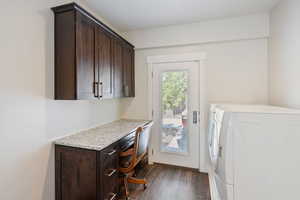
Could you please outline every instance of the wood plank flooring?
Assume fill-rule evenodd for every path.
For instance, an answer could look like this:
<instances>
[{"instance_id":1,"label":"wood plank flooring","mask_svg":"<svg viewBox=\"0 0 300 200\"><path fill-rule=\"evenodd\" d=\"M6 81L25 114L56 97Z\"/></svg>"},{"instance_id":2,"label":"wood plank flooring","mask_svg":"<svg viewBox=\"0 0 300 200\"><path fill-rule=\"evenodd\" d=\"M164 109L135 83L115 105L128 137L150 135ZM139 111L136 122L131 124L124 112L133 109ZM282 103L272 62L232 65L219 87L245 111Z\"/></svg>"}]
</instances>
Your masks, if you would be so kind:
<instances>
[{"instance_id":1,"label":"wood plank flooring","mask_svg":"<svg viewBox=\"0 0 300 200\"><path fill-rule=\"evenodd\" d=\"M143 190L143 186L139 185L130 184L130 200L210 200L209 183L208 179L208 175L200 173L196 170L178 167L156 164L154 165L148 165L144 167L140 172L139 170L137 177L146 177L148 182L146 190Z\"/></svg>"}]
</instances>

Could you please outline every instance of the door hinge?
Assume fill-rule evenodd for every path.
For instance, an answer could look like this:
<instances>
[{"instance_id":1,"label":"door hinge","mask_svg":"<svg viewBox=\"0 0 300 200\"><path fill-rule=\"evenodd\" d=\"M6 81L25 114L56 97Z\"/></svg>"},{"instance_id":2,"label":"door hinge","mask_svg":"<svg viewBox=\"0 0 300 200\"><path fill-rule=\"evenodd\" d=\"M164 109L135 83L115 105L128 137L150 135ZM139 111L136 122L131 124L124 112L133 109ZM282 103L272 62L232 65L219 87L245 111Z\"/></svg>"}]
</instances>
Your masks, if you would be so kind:
<instances>
[{"instance_id":1,"label":"door hinge","mask_svg":"<svg viewBox=\"0 0 300 200\"><path fill-rule=\"evenodd\" d=\"M154 151L153 148L151 152L152 154L153 155L154 155Z\"/></svg>"},{"instance_id":2,"label":"door hinge","mask_svg":"<svg viewBox=\"0 0 300 200\"><path fill-rule=\"evenodd\" d=\"M152 117L154 117L154 110L152 110Z\"/></svg>"},{"instance_id":3,"label":"door hinge","mask_svg":"<svg viewBox=\"0 0 300 200\"><path fill-rule=\"evenodd\" d=\"M152 79L154 76L154 72L152 72Z\"/></svg>"}]
</instances>

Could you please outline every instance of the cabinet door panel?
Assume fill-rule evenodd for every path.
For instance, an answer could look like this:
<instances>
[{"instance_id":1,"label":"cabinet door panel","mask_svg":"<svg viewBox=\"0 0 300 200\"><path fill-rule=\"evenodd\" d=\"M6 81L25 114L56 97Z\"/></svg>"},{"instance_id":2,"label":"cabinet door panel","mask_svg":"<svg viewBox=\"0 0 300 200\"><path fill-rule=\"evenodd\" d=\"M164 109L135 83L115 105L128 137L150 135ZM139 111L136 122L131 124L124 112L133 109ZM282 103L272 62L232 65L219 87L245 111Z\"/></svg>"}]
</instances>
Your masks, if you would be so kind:
<instances>
[{"instance_id":1,"label":"cabinet door panel","mask_svg":"<svg viewBox=\"0 0 300 200\"><path fill-rule=\"evenodd\" d=\"M96 69L98 69L98 73L100 84L101 82L100 92L99 92L102 98L112 98L113 94L112 64L111 59L111 38L98 27L95 30L95 59Z\"/></svg>"},{"instance_id":2,"label":"cabinet door panel","mask_svg":"<svg viewBox=\"0 0 300 200\"><path fill-rule=\"evenodd\" d=\"M122 55L123 67L124 73L123 71L124 96L127 97L134 97L134 51L133 49L126 46L125 45L122 49Z\"/></svg>"},{"instance_id":3,"label":"cabinet door panel","mask_svg":"<svg viewBox=\"0 0 300 200\"><path fill-rule=\"evenodd\" d=\"M66 147L56 147L56 196L56 200L97 200L97 179L97 173L96 152L87 150L70 148Z\"/></svg>"},{"instance_id":4,"label":"cabinet door panel","mask_svg":"<svg viewBox=\"0 0 300 200\"><path fill-rule=\"evenodd\" d=\"M89 99L95 97L93 87L94 89L94 22L87 17L80 13L76 11L76 53L77 75L77 99Z\"/></svg>"},{"instance_id":5,"label":"cabinet door panel","mask_svg":"<svg viewBox=\"0 0 300 200\"><path fill-rule=\"evenodd\" d=\"M112 40L113 50L113 70L114 88L114 97L123 97L123 75L122 56L122 47L120 43L116 40Z\"/></svg>"},{"instance_id":6,"label":"cabinet door panel","mask_svg":"<svg viewBox=\"0 0 300 200\"><path fill-rule=\"evenodd\" d=\"M75 62L75 42L74 44L75 38L75 26L74 22L75 18L74 11L70 11L62 13L57 13L55 16L55 99L59 99L70 100L76 99L76 89L74 84L76 81L75 73L76 75Z\"/></svg>"}]
</instances>

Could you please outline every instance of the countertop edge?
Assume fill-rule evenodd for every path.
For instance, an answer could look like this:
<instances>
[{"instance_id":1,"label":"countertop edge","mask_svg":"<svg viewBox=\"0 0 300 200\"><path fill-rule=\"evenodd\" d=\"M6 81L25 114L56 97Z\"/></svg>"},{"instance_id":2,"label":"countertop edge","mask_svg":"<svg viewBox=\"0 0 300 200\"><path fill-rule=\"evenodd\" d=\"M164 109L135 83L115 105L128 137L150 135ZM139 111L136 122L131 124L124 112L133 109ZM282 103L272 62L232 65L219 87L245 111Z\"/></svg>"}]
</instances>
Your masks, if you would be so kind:
<instances>
[{"instance_id":1,"label":"countertop edge","mask_svg":"<svg viewBox=\"0 0 300 200\"><path fill-rule=\"evenodd\" d=\"M139 126L144 126L151 122L153 120L135 119L119 119L121 120L116 120L109 123L104 124L90 128L84 130L84 131L80 131L76 133L71 134L61 138L53 141L52 143L55 145L67 147L70 147L83 149L96 151L100 151L106 148L112 144L118 141L124 137L135 131ZM80 134L85 131L85 132L97 128L101 129L99 128L106 126L115 122L122 121L122 120L126 121L130 121L135 122L141 121L141 124L131 129L128 133L120 134L120 136L108 142L104 145L100 147L98 146L93 145L85 146L87 145L75 144L61 141L67 138L75 135Z\"/></svg>"}]
</instances>

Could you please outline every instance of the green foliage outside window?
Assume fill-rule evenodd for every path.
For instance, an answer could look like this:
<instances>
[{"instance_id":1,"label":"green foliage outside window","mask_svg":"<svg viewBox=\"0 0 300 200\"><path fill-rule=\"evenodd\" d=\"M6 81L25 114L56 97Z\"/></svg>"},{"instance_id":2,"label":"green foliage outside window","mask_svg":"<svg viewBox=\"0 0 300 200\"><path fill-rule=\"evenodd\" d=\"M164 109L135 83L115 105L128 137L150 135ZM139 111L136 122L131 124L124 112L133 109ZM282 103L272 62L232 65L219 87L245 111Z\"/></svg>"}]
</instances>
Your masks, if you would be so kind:
<instances>
[{"instance_id":1,"label":"green foliage outside window","mask_svg":"<svg viewBox=\"0 0 300 200\"><path fill-rule=\"evenodd\" d=\"M187 72L183 71L178 71L174 72L167 72L163 73L162 78L162 102L164 111L169 110L177 111L181 111L186 108L184 108L186 100L188 80L187 82Z\"/></svg>"}]
</instances>

